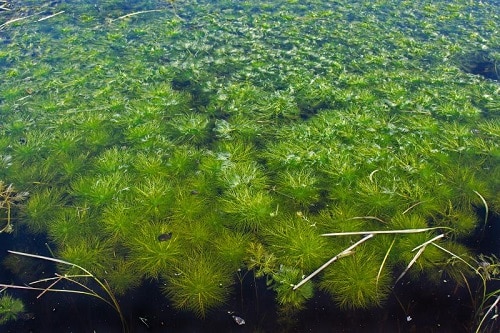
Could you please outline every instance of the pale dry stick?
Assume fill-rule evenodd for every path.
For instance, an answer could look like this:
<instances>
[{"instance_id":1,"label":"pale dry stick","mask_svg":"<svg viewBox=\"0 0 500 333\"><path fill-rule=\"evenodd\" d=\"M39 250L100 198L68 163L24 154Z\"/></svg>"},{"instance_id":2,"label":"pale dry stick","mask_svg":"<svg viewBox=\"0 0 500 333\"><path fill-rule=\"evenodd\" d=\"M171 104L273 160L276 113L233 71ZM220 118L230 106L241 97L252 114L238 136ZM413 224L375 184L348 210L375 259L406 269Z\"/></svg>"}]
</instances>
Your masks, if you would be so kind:
<instances>
[{"instance_id":1,"label":"pale dry stick","mask_svg":"<svg viewBox=\"0 0 500 333\"><path fill-rule=\"evenodd\" d=\"M403 210L402 215L406 214L409 211L415 207L423 203L423 201L419 202L418 202L412 205L404 211Z\"/></svg>"},{"instance_id":2,"label":"pale dry stick","mask_svg":"<svg viewBox=\"0 0 500 333\"><path fill-rule=\"evenodd\" d=\"M358 217L354 217L347 219L349 220L366 219L376 220L382 223L387 224L385 221L377 217L373 216L360 216Z\"/></svg>"},{"instance_id":3,"label":"pale dry stick","mask_svg":"<svg viewBox=\"0 0 500 333\"><path fill-rule=\"evenodd\" d=\"M14 285L0 284L0 287L4 289L1 290L10 289L35 290L45 292L45 291L58 292L87 295L90 296L97 297L102 300L106 301L108 303L106 300L101 297L95 296L98 294L91 293L84 291L69 289L50 289L38 287L24 286L18 285Z\"/></svg>"},{"instance_id":4,"label":"pale dry stick","mask_svg":"<svg viewBox=\"0 0 500 333\"><path fill-rule=\"evenodd\" d=\"M349 247L344 250L329 260L324 264L308 276L306 277L297 284L293 286L293 290L296 290L328 266L335 261L345 256L347 256L353 253L352 250L359 245L374 236L374 234L368 234L363 238Z\"/></svg>"},{"instance_id":5,"label":"pale dry stick","mask_svg":"<svg viewBox=\"0 0 500 333\"><path fill-rule=\"evenodd\" d=\"M159 12L164 10L155 9L157 10L148 10L135 12L127 14L111 20L110 22L112 22L129 17L130 17L141 14L153 12Z\"/></svg>"},{"instance_id":6,"label":"pale dry stick","mask_svg":"<svg viewBox=\"0 0 500 333\"><path fill-rule=\"evenodd\" d=\"M43 21L49 19L53 17L61 14L65 12L66 11L60 11L56 13L39 19L38 18L37 22Z\"/></svg>"},{"instance_id":7,"label":"pale dry stick","mask_svg":"<svg viewBox=\"0 0 500 333\"><path fill-rule=\"evenodd\" d=\"M29 285L33 285L39 283L52 281L56 281L46 288L46 291L58 291L51 287L63 279L74 283L79 286L88 291L87 295L93 296L105 302L111 306L114 305L108 301L98 294L93 290L82 283L78 282L75 278L93 278L93 276L85 274L83 275L61 275L56 273L54 277L41 279L36 281L30 282ZM43 293L39 295L38 294L37 299L41 297Z\"/></svg>"},{"instance_id":8,"label":"pale dry stick","mask_svg":"<svg viewBox=\"0 0 500 333\"><path fill-rule=\"evenodd\" d=\"M399 276L396 280L394 284L396 285L400 279L404 277L404 276L412 266L418 259L425 249L425 247L423 247L419 249L419 250L407 266L406 268Z\"/></svg>"},{"instance_id":9,"label":"pale dry stick","mask_svg":"<svg viewBox=\"0 0 500 333\"><path fill-rule=\"evenodd\" d=\"M462 258L456 254L439 245L435 243L430 243L433 245L443 251L449 254L453 257L463 262L477 274L480 276L482 276L481 275L478 270L469 263Z\"/></svg>"},{"instance_id":10,"label":"pale dry stick","mask_svg":"<svg viewBox=\"0 0 500 333\"><path fill-rule=\"evenodd\" d=\"M499 294L496 298L495 302L490 306L488 310L483 317L478 325L477 329L476 329L475 333L479 333L480 331L480 329L484 321L492 310L495 308L500 301L500 296Z\"/></svg>"},{"instance_id":11,"label":"pale dry stick","mask_svg":"<svg viewBox=\"0 0 500 333\"><path fill-rule=\"evenodd\" d=\"M42 292L36 297L38 299L46 293L47 291L52 290L53 285L54 286L64 278L62 276L58 276L58 278L52 283Z\"/></svg>"},{"instance_id":12,"label":"pale dry stick","mask_svg":"<svg viewBox=\"0 0 500 333\"><path fill-rule=\"evenodd\" d=\"M78 268L86 274L80 275L62 275L56 274L56 277L44 279L32 282L31 284L46 281L58 280L52 284L53 287L61 278L74 283L82 287L87 291L76 290L72 289L64 289L42 288L28 286L10 285L0 284L0 288L7 288L31 290L38 290L42 291L41 295L48 291L57 292L62 292L87 295L95 297L103 301L108 304L116 310L120 318L124 332L128 332L127 325L119 304L106 281L104 283L96 277L89 271L81 266L70 262L59 259L16 251L8 250L9 253L34 258L45 260ZM108 300L98 294L93 290L81 283L73 279L80 277L88 277L94 280L108 296L110 300Z\"/></svg>"},{"instance_id":13,"label":"pale dry stick","mask_svg":"<svg viewBox=\"0 0 500 333\"><path fill-rule=\"evenodd\" d=\"M380 266L379 269L376 279L376 290L378 290L378 284L383 268L384 267L390 252L392 248L395 243L395 237L394 237L389 248L388 249Z\"/></svg>"},{"instance_id":14,"label":"pale dry stick","mask_svg":"<svg viewBox=\"0 0 500 333\"><path fill-rule=\"evenodd\" d=\"M400 279L403 278L408 271L418 259L424 251L426 248L426 246L432 243L436 240L441 238L444 237L444 233L439 235L431 239L412 249L412 252L418 249L418 251L411 261L409 263L406 268L400 275L396 280L394 284L397 284Z\"/></svg>"},{"instance_id":15,"label":"pale dry stick","mask_svg":"<svg viewBox=\"0 0 500 333\"><path fill-rule=\"evenodd\" d=\"M434 241L439 239L445 236L443 235L445 234L441 234L421 244L413 249L412 249L411 253L412 252L423 247L425 247L429 244L434 242Z\"/></svg>"},{"instance_id":16,"label":"pale dry stick","mask_svg":"<svg viewBox=\"0 0 500 333\"><path fill-rule=\"evenodd\" d=\"M29 15L27 16L14 19L8 21L0 25L0 30L4 28L6 26L12 23L23 20L36 15L37 14L32 14L34 15Z\"/></svg>"},{"instance_id":17,"label":"pale dry stick","mask_svg":"<svg viewBox=\"0 0 500 333\"><path fill-rule=\"evenodd\" d=\"M358 235L375 234L373 235L380 234L399 234L418 233L430 231L440 229L448 229L453 230L452 228L448 227L433 227L429 228L411 229L389 230L383 230L365 231L345 232L331 233L321 234L321 236L343 236Z\"/></svg>"}]
</instances>

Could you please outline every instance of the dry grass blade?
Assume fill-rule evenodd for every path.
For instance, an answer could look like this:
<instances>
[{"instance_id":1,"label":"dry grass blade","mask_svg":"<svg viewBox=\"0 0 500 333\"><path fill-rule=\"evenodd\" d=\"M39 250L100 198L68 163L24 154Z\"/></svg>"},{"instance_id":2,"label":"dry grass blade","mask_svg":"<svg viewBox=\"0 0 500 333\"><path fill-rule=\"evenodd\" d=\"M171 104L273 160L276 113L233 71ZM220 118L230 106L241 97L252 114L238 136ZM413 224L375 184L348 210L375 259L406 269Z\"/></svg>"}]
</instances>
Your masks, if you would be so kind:
<instances>
[{"instance_id":1,"label":"dry grass blade","mask_svg":"<svg viewBox=\"0 0 500 333\"><path fill-rule=\"evenodd\" d=\"M368 234L363 238L349 247L344 250L332 258L316 270L293 287L293 290L296 290L328 266L335 261L345 256L352 254L352 250L359 245L374 236L373 234Z\"/></svg>"},{"instance_id":2,"label":"dry grass blade","mask_svg":"<svg viewBox=\"0 0 500 333\"><path fill-rule=\"evenodd\" d=\"M119 304L111 289L106 281L103 282L86 269L76 264L59 259L44 256L9 250L8 252L17 255L44 260L77 268L84 272L85 274L64 275L56 274L56 277L46 278L31 282L29 286L12 285L0 284L0 288L13 289L36 290L41 292L37 298L38 298L48 292L60 292L86 295L94 297L104 302L114 308L117 312L120 318L123 332L128 332L128 328ZM79 278L91 278L104 291L105 295L101 295L95 290L76 280ZM54 289L53 287L62 280L64 280L75 284L84 289L85 290L71 289ZM51 282L49 286L44 288L31 286L34 284L42 283L43 282Z\"/></svg>"},{"instance_id":3,"label":"dry grass blade","mask_svg":"<svg viewBox=\"0 0 500 333\"><path fill-rule=\"evenodd\" d=\"M451 230L453 228L445 227L433 227L429 228L413 229L389 230L385 230L363 231L348 232L328 233L320 235L322 236L344 236L359 235L374 234L372 235L381 234L401 234L418 233L430 231L440 229L449 229Z\"/></svg>"},{"instance_id":4,"label":"dry grass blade","mask_svg":"<svg viewBox=\"0 0 500 333\"><path fill-rule=\"evenodd\" d=\"M486 225L488 218L489 212L489 208L487 203L484 197L478 192L474 190L473 191L474 193L479 196L483 203L485 207L485 213L484 224Z\"/></svg>"},{"instance_id":5,"label":"dry grass blade","mask_svg":"<svg viewBox=\"0 0 500 333\"><path fill-rule=\"evenodd\" d=\"M479 333L482 326L485 320L488 316L496 307L500 301L500 295L498 295L493 303L488 309L487 311L482 318L475 332L475 333Z\"/></svg>"},{"instance_id":6,"label":"dry grass blade","mask_svg":"<svg viewBox=\"0 0 500 333\"><path fill-rule=\"evenodd\" d=\"M398 283L400 279L404 277L408 271L418 259L424 251L427 245L428 245L438 239L444 237L444 233L439 235L429 240L414 248L412 251L414 251L418 249L418 251L413 258L409 263L405 269L399 276L396 280L395 283L396 284Z\"/></svg>"},{"instance_id":7,"label":"dry grass blade","mask_svg":"<svg viewBox=\"0 0 500 333\"><path fill-rule=\"evenodd\" d=\"M390 246L387 251L381 264L379 270L377 274L376 281L376 287L378 291L378 284L383 268L384 267L390 252L394 244L396 239L394 238Z\"/></svg>"},{"instance_id":8,"label":"dry grass blade","mask_svg":"<svg viewBox=\"0 0 500 333\"><path fill-rule=\"evenodd\" d=\"M163 10L143 10L145 11L140 11L127 14L111 20L110 22L116 21L122 19L123 19L134 16L147 13L154 12L159 12Z\"/></svg>"}]
</instances>

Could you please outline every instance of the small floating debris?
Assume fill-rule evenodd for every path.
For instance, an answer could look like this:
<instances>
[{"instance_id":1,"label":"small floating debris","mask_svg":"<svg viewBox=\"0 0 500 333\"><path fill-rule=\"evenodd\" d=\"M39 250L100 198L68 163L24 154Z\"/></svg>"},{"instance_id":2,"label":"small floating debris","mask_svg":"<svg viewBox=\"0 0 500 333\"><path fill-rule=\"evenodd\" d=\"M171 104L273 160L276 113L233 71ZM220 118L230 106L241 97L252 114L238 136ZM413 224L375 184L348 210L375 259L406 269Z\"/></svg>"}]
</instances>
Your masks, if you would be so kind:
<instances>
[{"instance_id":1,"label":"small floating debris","mask_svg":"<svg viewBox=\"0 0 500 333\"><path fill-rule=\"evenodd\" d=\"M240 326L245 325L245 320L239 316L235 315L236 314L232 311L228 311L228 314L231 315L231 316L236 324Z\"/></svg>"},{"instance_id":2,"label":"small floating debris","mask_svg":"<svg viewBox=\"0 0 500 333\"><path fill-rule=\"evenodd\" d=\"M163 233L161 234L157 237L158 241L162 242L165 241L170 240L172 237L172 232L168 232L170 233Z\"/></svg>"}]
</instances>

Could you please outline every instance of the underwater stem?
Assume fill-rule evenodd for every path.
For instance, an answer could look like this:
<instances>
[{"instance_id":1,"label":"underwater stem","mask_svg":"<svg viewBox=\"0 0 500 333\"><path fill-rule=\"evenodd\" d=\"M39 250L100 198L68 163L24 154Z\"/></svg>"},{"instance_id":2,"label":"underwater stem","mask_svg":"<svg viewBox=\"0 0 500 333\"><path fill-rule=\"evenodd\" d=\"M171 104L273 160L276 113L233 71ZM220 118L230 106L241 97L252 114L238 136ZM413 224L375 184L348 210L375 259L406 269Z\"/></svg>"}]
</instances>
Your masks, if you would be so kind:
<instances>
[{"instance_id":1,"label":"underwater stem","mask_svg":"<svg viewBox=\"0 0 500 333\"><path fill-rule=\"evenodd\" d=\"M345 256L347 256L353 253L352 250L353 249L362 243L369 239L373 237L375 235L372 233L370 233L360 240L341 252L332 258L312 273L297 284L297 285L293 286L293 290L297 289L303 285L312 278L328 266L335 261Z\"/></svg>"}]
</instances>

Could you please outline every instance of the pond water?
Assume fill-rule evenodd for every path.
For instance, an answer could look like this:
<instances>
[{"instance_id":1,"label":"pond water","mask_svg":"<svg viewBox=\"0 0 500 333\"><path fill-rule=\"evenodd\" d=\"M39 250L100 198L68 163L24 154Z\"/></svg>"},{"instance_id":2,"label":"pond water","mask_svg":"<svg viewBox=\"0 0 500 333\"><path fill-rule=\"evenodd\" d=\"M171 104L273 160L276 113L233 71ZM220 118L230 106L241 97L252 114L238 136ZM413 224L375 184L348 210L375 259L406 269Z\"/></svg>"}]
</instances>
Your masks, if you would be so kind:
<instances>
[{"instance_id":1,"label":"pond water","mask_svg":"<svg viewBox=\"0 0 500 333\"><path fill-rule=\"evenodd\" d=\"M499 38L500 6L494 1L322 1L92 0L42 1L0 0L0 332L14 332L487 332L499 332L500 268L500 157ZM14 313L7 296L23 301L24 309Z\"/></svg>"}]
</instances>

